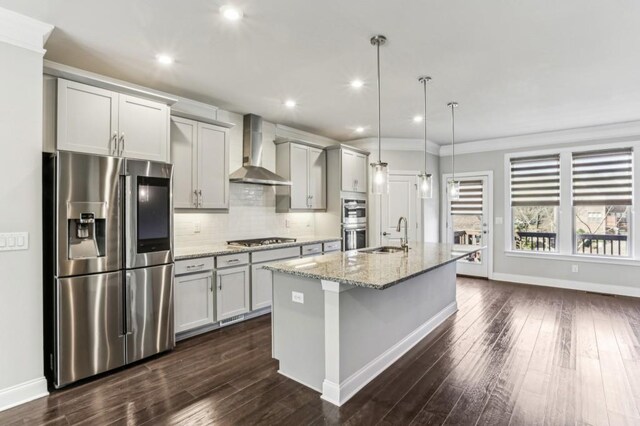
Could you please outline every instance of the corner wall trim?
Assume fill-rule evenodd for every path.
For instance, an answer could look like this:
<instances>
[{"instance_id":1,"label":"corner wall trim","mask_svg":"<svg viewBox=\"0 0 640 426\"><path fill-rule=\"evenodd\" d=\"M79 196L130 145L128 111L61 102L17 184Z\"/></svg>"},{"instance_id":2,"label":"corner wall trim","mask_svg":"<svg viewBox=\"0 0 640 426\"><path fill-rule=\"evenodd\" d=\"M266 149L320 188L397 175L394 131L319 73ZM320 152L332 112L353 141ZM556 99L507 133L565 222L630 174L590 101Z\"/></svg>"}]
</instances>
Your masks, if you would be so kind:
<instances>
[{"instance_id":1,"label":"corner wall trim","mask_svg":"<svg viewBox=\"0 0 640 426\"><path fill-rule=\"evenodd\" d=\"M345 403L352 397L362 388L385 370L429 334L449 317L457 311L457 302L454 301L393 346L375 358L355 373L340 383L340 385L325 379L322 386L322 393L321 398L335 405L339 406Z\"/></svg>"},{"instance_id":2,"label":"corner wall trim","mask_svg":"<svg viewBox=\"0 0 640 426\"><path fill-rule=\"evenodd\" d=\"M498 281L512 282L518 284L534 285L584 291L618 295L623 296L636 297L640 298L640 288L616 285L611 285L587 282L567 280L551 278L530 276L495 272L494 271L492 279Z\"/></svg>"},{"instance_id":3,"label":"corner wall trim","mask_svg":"<svg viewBox=\"0 0 640 426\"><path fill-rule=\"evenodd\" d=\"M47 384L45 377L41 377L4 389L0 389L0 411L2 411L30 401L48 395Z\"/></svg>"}]
</instances>

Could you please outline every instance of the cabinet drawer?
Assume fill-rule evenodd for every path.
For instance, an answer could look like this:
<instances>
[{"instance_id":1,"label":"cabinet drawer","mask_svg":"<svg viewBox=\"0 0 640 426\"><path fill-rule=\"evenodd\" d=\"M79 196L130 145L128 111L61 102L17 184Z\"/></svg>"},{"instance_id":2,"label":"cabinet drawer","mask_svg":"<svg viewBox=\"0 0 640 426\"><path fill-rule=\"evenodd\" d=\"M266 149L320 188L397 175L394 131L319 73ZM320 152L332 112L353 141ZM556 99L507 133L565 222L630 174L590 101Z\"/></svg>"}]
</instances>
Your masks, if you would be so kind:
<instances>
[{"instance_id":1,"label":"cabinet drawer","mask_svg":"<svg viewBox=\"0 0 640 426\"><path fill-rule=\"evenodd\" d=\"M272 250L258 251L251 254L252 263L259 263L291 258L298 257L300 256L300 251L299 247L287 247L289 248L276 249Z\"/></svg>"},{"instance_id":2,"label":"cabinet drawer","mask_svg":"<svg viewBox=\"0 0 640 426\"><path fill-rule=\"evenodd\" d=\"M205 258L200 258L184 260L176 261L175 264L175 275L187 274L188 273L205 271L214 269L214 257L207 257Z\"/></svg>"},{"instance_id":3,"label":"cabinet drawer","mask_svg":"<svg viewBox=\"0 0 640 426\"><path fill-rule=\"evenodd\" d=\"M244 265L249 263L249 253L236 253L238 254L233 254L221 256L216 256L216 264L217 268L222 268L234 266Z\"/></svg>"},{"instance_id":4,"label":"cabinet drawer","mask_svg":"<svg viewBox=\"0 0 640 426\"><path fill-rule=\"evenodd\" d=\"M322 244L318 243L319 244L314 244L302 246L301 251L302 256L307 256L311 255L320 254L322 253Z\"/></svg>"},{"instance_id":5,"label":"cabinet drawer","mask_svg":"<svg viewBox=\"0 0 640 426\"><path fill-rule=\"evenodd\" d=\"M334 242L330 242L324 243L324 252L328 252L337 251L341 249L341 241L332 241Z\"/></svg>"}]
</instances>

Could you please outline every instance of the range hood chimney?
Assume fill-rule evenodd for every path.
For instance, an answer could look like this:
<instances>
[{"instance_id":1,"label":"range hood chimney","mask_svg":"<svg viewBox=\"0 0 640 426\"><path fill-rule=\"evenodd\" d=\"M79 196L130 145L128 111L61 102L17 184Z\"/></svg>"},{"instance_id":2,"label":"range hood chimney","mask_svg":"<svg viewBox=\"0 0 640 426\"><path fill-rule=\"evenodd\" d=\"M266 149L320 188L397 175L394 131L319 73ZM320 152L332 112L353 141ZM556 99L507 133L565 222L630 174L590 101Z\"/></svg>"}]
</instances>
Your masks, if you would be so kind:
<instances>
[{"instance_id":1,"label":"range hood chimney","mask_svg":"<svg viewBox=\"0 0 640 426\"><path fill-rule=\"evenodd\" d=\"M262 156L263 152L262 139L262 117L254 114L246 114L243 119L243 166L237 170L230 174L230 182L258 184L265 185L290 186L291 182L280 176L270 171L262 166Z\"/></svg>"}]
</instances>

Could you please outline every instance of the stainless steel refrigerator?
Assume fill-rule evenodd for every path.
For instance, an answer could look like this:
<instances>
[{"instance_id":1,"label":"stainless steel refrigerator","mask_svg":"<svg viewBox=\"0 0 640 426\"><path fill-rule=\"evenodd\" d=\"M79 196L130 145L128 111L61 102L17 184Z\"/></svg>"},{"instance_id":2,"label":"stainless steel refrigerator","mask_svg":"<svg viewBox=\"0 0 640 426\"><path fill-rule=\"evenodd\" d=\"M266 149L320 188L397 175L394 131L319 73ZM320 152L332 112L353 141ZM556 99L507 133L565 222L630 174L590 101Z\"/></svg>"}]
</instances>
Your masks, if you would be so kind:
<instances>
[{"instance_id":1,"label":"stainless steel refrigerator","mask_svg":"<svg viewBox=\"0 0 640 426\"><path fill-rule=\"evenodd\" d=\"M45 372L51 386L57 388L170 349L174 347L173 294L173 264L172 165L168 164L60 151L54 154L44 154L43 178L45 251L44 256L44 289Z\"/></svg>"}]
</instances>

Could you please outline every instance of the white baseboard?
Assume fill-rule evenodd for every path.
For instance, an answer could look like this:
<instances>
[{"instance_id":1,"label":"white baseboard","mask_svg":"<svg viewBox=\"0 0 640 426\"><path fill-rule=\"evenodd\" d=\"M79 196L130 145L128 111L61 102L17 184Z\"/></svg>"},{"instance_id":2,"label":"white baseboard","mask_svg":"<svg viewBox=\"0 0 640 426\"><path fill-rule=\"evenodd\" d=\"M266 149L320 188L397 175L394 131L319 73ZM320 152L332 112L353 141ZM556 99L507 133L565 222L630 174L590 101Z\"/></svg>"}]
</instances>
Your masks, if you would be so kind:
<instances>
[{"instance_id":1,"label":"white baseboard","mask_svg":"<svg viewBox=\"0 0 640 426\"><path fill-rule=\"evenodd\" d=\"M595 283L549 278L493 272L492 280L511 282L521 284L525 284L568 289L601 293L635 297L640 297L640 288L616 285L610 285Z\"/></svg>"},{"instance_id":2,"label":"white baseboard","mask_svg":"<svg viewBox=\"0 0 640 426\"><path fill-rule=\"evenodd\" d=\"M44 396L48 395L47 384L46 380L43 376L42 378L35 379L4 389L0 389L0 411L2 411L27 402Z\"/></svg>"},{"instance_id":3,"label":"white baseboard","mask_svg":"<svg viewBox=\"0 0 640 426\"><path fill-rule=\"evenodd\" d=\"M367 384L380 374L418 343L449 317L457 311L457 302L454 301L443 309L428 321L420 326L400 341L339 384L326 380L323 381L321 398L335 405L340 406L346 402Z\"/></svg>"}]
</instances>

